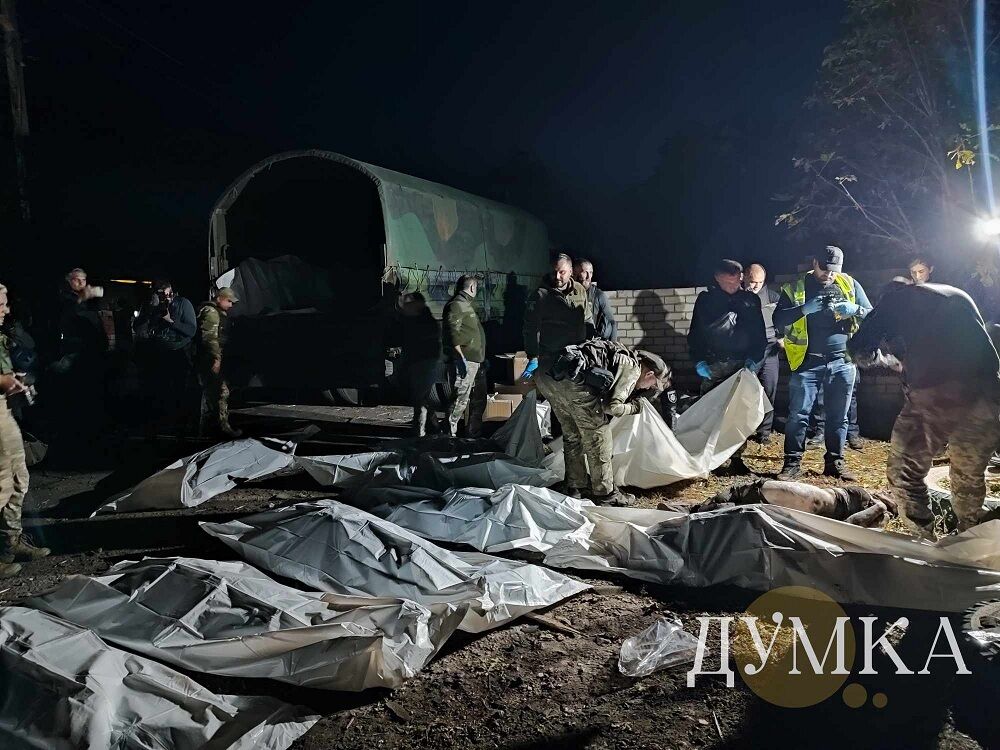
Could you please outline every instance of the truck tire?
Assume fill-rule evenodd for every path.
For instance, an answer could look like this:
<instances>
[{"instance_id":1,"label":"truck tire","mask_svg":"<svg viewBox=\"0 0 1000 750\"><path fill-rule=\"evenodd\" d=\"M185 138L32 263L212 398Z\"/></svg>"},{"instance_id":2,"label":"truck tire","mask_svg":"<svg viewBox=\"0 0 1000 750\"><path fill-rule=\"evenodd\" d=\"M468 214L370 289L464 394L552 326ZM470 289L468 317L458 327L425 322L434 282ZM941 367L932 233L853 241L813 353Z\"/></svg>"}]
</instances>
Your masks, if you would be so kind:
<instances>
[{"instance_id":1,"label":"truck tire","mask_svg":"<svg viewBox=\"0 0 1000 750\"><path fill-rule=\"evenodd\" d=\"M431 400L435 408L442 410L446 409L452 398L452 390L450 384L446 382L438 382L435 386L431 393Z\"/></svg>"},{"instance_id":2,"label":"truck tire","mask_svg":"<svg viewBox=\"0 0 1000 750\"><path fill-rule=\"evenodd\" d=\"M363 402L363 395L361 390L356 388L336 388L321 391L321 394L328 403L336 405L357 406L361 406Z\"/></svg>"}]
</instances>

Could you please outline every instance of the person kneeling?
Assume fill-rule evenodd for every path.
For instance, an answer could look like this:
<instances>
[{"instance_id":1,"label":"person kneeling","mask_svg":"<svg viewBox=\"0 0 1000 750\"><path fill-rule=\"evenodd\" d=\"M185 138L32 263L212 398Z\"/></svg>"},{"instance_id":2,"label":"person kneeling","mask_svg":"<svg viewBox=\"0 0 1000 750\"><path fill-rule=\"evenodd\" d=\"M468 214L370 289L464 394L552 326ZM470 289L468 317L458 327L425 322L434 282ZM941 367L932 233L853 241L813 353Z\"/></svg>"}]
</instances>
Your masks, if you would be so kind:
<instances>
[{"instance_id":1,"label":"person kneeling","mask_svg":"<svg viewBox=\"0 0 1000 750\"><path fill-rule=\"evenodd\" d=\"M567 495L579 498L586 492L595 503L610 505L632 505L636 498L615 488L612 469L612 438L609 424L612 417L638 414L641 407L638 399L643 396L654 396L669 385L671 370L659 356L643 350L631 350L617 342L594 339L581 344L566 347L548 372L555 385L550 390L549 400L563 431L565 463L564 491Z\"/></svg>"}]
</instances>

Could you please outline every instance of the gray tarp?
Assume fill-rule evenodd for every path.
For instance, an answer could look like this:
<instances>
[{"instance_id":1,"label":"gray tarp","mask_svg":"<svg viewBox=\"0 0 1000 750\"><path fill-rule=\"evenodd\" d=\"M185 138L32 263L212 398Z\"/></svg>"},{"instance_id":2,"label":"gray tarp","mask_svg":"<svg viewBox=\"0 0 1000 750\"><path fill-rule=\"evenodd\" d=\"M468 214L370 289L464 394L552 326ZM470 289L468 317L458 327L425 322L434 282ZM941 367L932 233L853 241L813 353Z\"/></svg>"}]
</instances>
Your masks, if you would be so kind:
<instances>
[{"instance_id":1,"label":"gray tarp","mask_svg":"<svg viewBox=\"0 0 1000 750\"><path fill-rule=\"evenodd\" d=\"M457 627L465 611L439 604L426 607L407 600L302 592L276 582L245 563L176 558L118 563L107 575L96 577L74 576L44 595L25 603L92 630L107 641L179 667L202 672L243 677L263 677L314 688L358 691L372 687L396 687L422 669Z\"/></svg>"},{"instance_id":2,"label":"gray tarp","mask_svg":"<svg viewBox=\"0 0 1000 750\"><path fill-rule=\"evenodd\" d=\"M138 484L129 490L116 496L96 511L94 515L110 512L135 512L147 510L163 510L198 506L212 498L235 487L238 481L248 481L279 473L293 465L293 444L269 439L265 442L251 438L218 444L196 454L178 460Z\"/></svg>"},{"instance_id":3,"label":"gray tarp","mask_svg":"<svg viewBox=\"0 0 1000 750\"><path fill-rule=\"evenodd\" d=\"M493 553L517 549L543 553L559 541L588 539L593 527L586 511L594 505L589 501L577 500L548 489L519 485L506 485L497 490L469 488L448 490L444 492L412 487L378 487L363 490L349 498L352 504L428 539L465 544L484 552Z\"/></svg>"},{"instance_id":4,"label":"gray tarp","mask_svg":"<svg viewBox=\"0 0 1000 750\"><path fill-rule=\"evenodd\" d=\"M36 610L19 607L0 608L0 655L3 677L0 681L0 745L6 750L41 748L48 750L106 750L111 747L132 750L285 750L320 718L273 698L216 695L182 674L146 658L111 647L90 631Z\"/></svg>"},{"instance_id":5,"label":"gray tarp","mask_svg":"<svg viewBox=\"0 0 1000 750\"><path fill-rule=\"evenodd\" d=\"M454 607L470 607L459 629L478 632L502 625L532 610L552 605L589 587L585 584L538 566L476 553L449 552L383 519L331 500L301 503L226 523L202 523L202 529L223 541L250 562L274 574L298 581L315 590L344 594L400 597L426 605L446 603Z\"/></svg>"},{"instance_id":6,"label":"gray tarp","mask_svg":"<svg viewBox=\"0 0 1000 750\"><path fill-rule=\"evenodd\" d=\"M773 505L749 505L690 515L665 511L596 507L585 511L595 526L588 540L567 539L546 552L545 563L553 567L613 571L655 583L694 586L729 584L761 592L782 586L796 585L816 588L839 602L959 613L979 601L1000 595L1000 521L993 521L932 544L903 535L871 529Z\"/></svg>"}]
</instances>

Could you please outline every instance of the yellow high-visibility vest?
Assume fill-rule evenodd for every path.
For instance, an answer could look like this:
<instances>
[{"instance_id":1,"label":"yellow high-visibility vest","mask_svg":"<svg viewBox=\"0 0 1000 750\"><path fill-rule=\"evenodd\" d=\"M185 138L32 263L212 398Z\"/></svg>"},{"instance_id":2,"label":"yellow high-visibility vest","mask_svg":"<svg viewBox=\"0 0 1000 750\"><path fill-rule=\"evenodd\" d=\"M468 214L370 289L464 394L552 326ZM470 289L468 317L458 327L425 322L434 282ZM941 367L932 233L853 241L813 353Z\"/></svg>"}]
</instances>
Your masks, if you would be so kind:
<instances>
[{"instance_id":1,"label":"yellow high-visibility vest","mask_svg":"<svg viewBox=\"0 0 1000 750\"><path fill-rule=\"evenodd\" d=\"M805 359L808 347L808 337L807 316L803 316L785 329L785 353L792 371L797 370ZM806 276L811 275L811 271L797 279L794 286L790 283L785 284L780 288L796 306L804 304L806 300L805 283ZM852 303L856 303L855 286L853 278L846 274L838 272L835 277L835 282L843 292L846 299ZM856 316L850 319L849 336L854 334L860 326Z\"/></svg>"}]
</instances>

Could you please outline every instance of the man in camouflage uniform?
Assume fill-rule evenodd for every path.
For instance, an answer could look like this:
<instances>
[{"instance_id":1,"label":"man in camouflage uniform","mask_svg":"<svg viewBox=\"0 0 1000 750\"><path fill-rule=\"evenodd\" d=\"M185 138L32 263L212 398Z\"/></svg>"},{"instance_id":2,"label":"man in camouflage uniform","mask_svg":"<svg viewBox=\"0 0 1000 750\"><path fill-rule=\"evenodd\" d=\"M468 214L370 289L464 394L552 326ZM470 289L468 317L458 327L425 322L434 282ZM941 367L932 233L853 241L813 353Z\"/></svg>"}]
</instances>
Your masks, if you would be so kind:
<instances>
[{"instance_id":1,"label":"man in camouflage uniform","mask_svg":"<svg viewBox=\"0 0 1000 750\"><path fill-rule=\"evenodd\" d=\"M231 288L225 287L218 290L213 301L203 305L198 314L198 373L203 392L201 414L201 428L203 433L211 429L231 438L241 437L242 432L233 428L229 423L228 405L229 389L223 370L223 355L225 348L228 319L226 314L238 300Z\"/></svg>"},{"instance_id":2,"label":"man in camouflage uniform","mask_svg":"<svg viewBox=\"0 0 1000 750\"><path fill-rule=\"evenodd\" d=\"M897 496L901 516L916 533L933 539L933 521L925 479L935 456L948 444L952 504L962 531L980 522L984 514L982 506L986 494L985 469L1000 440L1000 360L974 302L964 291L943 284L895 284L888 290L848 344L850 355L860 366L888 366L902 373L905 402L892 431L887 473L890 488Z\"/></svg>"},{"instance_id":3,"label":"man in camouflage uniform","mask_svg":"<svg viewBox=\"0 0 1000 750\"><path fill-rule=\"evenodd\" d=\"M483 364L486 352L485 341L485 332L474 307L474 302L478 289L478 278L473 275L463 275L457 281L455 294L444 308L443 319L444 350L449 362L449 374L453 397L448 413L450 434L456 437L459 422L469 407L469 415L466 434L470 437L479 437L487 398L486 372Z\"/></svg>"},{"instance_id":4,"label":"man in camouflage uniform","mask_svg":"<svg viewBox=\"0 0 1000 750\"><path fill-rule=\"evenodd\" d=\"M639 414L641 395L655 395L669 385L670 370L659 356L642 350L630 350L617 342L593 339L581 345L568 346L546 374L547 397L559 417L563 432L565 467L564 493L579 498L585 491L595 503L619 506L632 505L636 498L615 488L612 469L612 438L609 424L611 417Z\"/></svg>"},{"instance_id":5,"label":"man in camouflage uniform","mask_svg":"<svg viewBox=\"0 0 1000 750\"><path fill-rule=\"evenodd\" d=\"M26 467L24 446L19 428L12 415L7 402L8 398L26 392L27 388L14 371L12 364L6 336L0 332L0 412L0 578L16 575L22 568L15 560L33 560L47 556L51 551L47 548L34 546L22 532L21 517L24 498L28 489L29 475ZM7 288L0 283L0 325L7 315Z\"/></svg>"}]
</instances>

